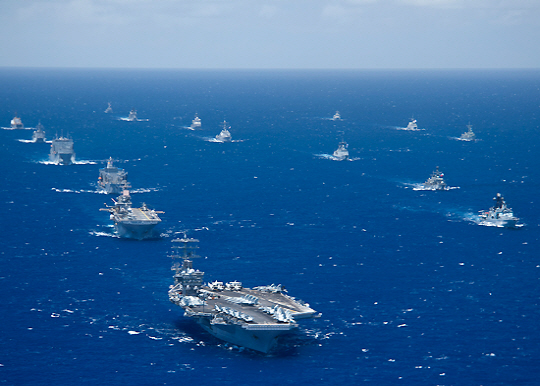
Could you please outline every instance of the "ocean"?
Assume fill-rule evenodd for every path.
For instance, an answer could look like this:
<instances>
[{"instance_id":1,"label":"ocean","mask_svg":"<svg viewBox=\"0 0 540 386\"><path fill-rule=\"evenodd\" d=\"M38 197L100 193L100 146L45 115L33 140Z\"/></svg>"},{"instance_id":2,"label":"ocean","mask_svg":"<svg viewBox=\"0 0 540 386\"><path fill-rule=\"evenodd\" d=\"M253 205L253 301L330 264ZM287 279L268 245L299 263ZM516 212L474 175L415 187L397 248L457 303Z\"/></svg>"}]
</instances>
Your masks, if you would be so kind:
<instances>
[{"instance_id":1,"label":"ocean","mask_svg":"<svg viewBox=\"0 0 540 386\"><path fill-rule=\"evenodd\" d=\"M2 235L0 282L2 312L0 382L7 385L274 385L278 384L469 385L533 385L540 376L539 280L540 276L540 199L540 70L375 71L250 71L43 69L0 69L0 116ZM184 234L199 239L201 258L193 262L209 281L241 281L246 287L282 283L292 296L302 299L323 315L318 319L301 321L299 330L283 339L277 350L267 356L229 345L208 334L167 299L171 283L171 240ZM141 241L117 238L107 213L99 210L116 198L99 192L96 178L110 156L129 173L133 202L165 212L153 238ZM47 163L50 144L29 143L33 130L8 130L15 113L29 129L42 122L48 141L56 134L73 137L77 164L64 166ZM482 226L477 212L488 209L499 191L521 221L517 229ZM451 191L413 190L439 166ZM336 161L331 156L341 140L348 142L350 160ZM226 119L234 142L212 142ZM469 142L456 140L471 124L478 140ZM203 122L200 131L187 129L197 113ZM416 118L420 131L399 130ZM124 121L131 109L137 109L139 122ZM103 113L110 101L113 113ZM337 110L343 119L331 119Z\"/></svg>"}]
</instances>

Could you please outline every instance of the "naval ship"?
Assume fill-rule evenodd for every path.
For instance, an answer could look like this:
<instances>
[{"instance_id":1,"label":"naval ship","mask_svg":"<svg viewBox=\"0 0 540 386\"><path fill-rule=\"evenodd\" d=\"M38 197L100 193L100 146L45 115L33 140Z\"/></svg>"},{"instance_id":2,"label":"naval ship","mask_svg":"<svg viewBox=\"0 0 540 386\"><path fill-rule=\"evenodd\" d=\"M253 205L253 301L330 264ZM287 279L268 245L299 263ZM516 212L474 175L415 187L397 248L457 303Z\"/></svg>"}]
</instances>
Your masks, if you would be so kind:
<instances>
[{"instance_id":1,"label":"naval ship","mask_svg":"<svg viewBox=\"0 0 540 386\"><path fill-rule=\"evenodd\" d=\"M418 188L415 190L450 190L443 178L444 174L439 171L439 167L437 165L436 169L426 181Z\"/></svg>"},{"instance_id":2,"label":"naval ship","mask_svg":"<svg viewBox=\"0 0 540 386\"><path fill-rule=\"evenodd\" d=\"M348 159L349 155L349 153L347 149L348 145L345 141L341 141L339 144L338 149L333 152L333 156L335 160L339 160L340 161Z\"/></svg>"},{"instance_id":3,"label":"naval ship","mask_svg":"<svg viewBox=\"0 0 540 386\"><path fill-rule=\"evenodd\" d=\"M99 169L98 185L108 194L122 194L123 188L127 183L127 175L129 174L122 169L113 166L113 160L111 156L107 162L107 167L105 168Z\"/></svg>"},{"instance_id":4,"label":"naval ship","mask_svg":"<svg viewBox=\"0 0 540 386\"><path fill-rule=\"evenodd\" d=\"M111 113L113 112L111 103L109 102L108 101L108 106L104 112L105 113Z\"/></svg>"},{"instance_id":5,"label":"naval ship","mask_svg":"<svg viewBox=\"0 0 540 386\"><path fill-rule=\"evenodd\" d=\"M341 116L339 112L340 111L336 111L336 113L334 115L332 119L335 120L341 120Z\"/></svg>"},{"instance_id":6,"label":"naval ship","mask_svg":"<svg viewBox=\"0 0 540 386\"><path fill-rule=\"evenodd\" d=\"M469 124L467 125L468 131L462 134L459 138L459 140L466 141L474 141L476 138L475 134L472 129L472 125Z\"/></svg>"},{"instance_id":7,"label":"naval ship","mask_svg":"<svg viewBox=\"0 0 540 386\"><path fill-rule=\"evenodd\" d=\"M321 317L320 315L307 304L286 294L286 290L280 285L270 285L255 287L251 289L243 287L242 283L237 281L226 283L215 281L211 283L203 284L204 273L193 268L193 258L200 257L195 254L199 240L185 237L172 240L174 249L172 270L174 271L174 284L169 287L168 295L171 302L181 307L184 311L184 316L191 317L207 331L216 337L229 343L264 353L268 353L277 346L279 336L288 333L298 327L297 321L301 319Z\"/></svg>"},{"instance_id":8,"label":"naval ship","mask_svg":"<svg viewBox=\"0 0 540 386\"><path fill-rule=\"evenodd\" d=\"M52 141L51 150L49 156L50 161L56 164L71 165L75 160L75 154L73 148L73 140L68 137L59 136L61 137L56 136Z\"/></svg>"},{"instance_id":9,"label":"naval ship","mask_svg":"<svg viewBox=\"0 0 540 386\"><path fill-rule=\"evenodd\" d=\"M201 120L196 113L194 120L193 118L192 123L190 127L190 128L194 130L199 129L201 128L202 124L201 125Z\"/></svg>"},{"instance_id":10,"label":"naval ship","mask_svg":"<svg viewBox=\"0 0 540 386\"><path fill-rule=\"evenodd\" d=\"M215 140L219 142L230 142L232 141L232 137L231 134L228 129L228 125L226 121L224 121L223 124L223 128L221 132L217 135L216 134Z\"/></svg>"},{"instance_id":11,"label":"naval ship","mask_svg":"<svg viewBox=\"0 0 540 386\"><path fill-rule=\"evenodd\" d=\"M21 118L17 117L16 113L14 117L11 121L11 128L14 129L24 129L24 126L22 122Z\"/></svg>"},{"instance_id":12,"label":"naval ship","mask_svg":"<svg viewBox=\"0 0 540 386\"><path fill-rule=\"evenodd\" d=\"M135 121L139 120L137 118L137 114L136 110L132 109L129 114L128 119L127 117L127 121Z\"/></svg>"},{"instance_id":13,"label":"naval ship","mask_svg":"<svg viewBox=\"0 0 540 386\"><path fill-rule=\"evenodd\" d=\"M498 192L493 199L495 202L494 206L487 211L480 211L479 217L482 220L481 225L487 225L501 227L515 227L519 218L515 217L512 209L508 207L505 201L503 196Z\"/></svg>"},{"instance_id":14,"label":"naval ship","mask_svg":"<svg viewBox=\"0 0 540 386\"><path fill-rule=\"evenodd\" d=\"M128 185L124 185L123 193L115 201L113 198L114 206L99 209L110 212L110 219L114 221L114 225L119 237L132 238L141 240L152 236L152 230L161 220L157 214L165 212L150 210L144 202L141 208L133 208L128 188Z\"/></svg>"},{"instance_id":15,"label":"naval ship","mask_svg":"<svg viewBox=\"0 0 540 386\"><path fill-rule=\"evenodd\" d=\"M417 124L417 120L413 118L412 117L410 121L407 126L408 127L402 128L398 129L400 130L409 131L419 131Z\"/></svg>"},{"instance_id":16,"label":"naval ship","mask_svg":"<svg viewBox=\"0 0 540 386\"><path fill-rule=\"evenodd\" d=\"M40 123L37 124L36 129L33 133L32 137L32 141L36 143L44 143L46 139L45 138L45 131L42 129L44 128L42 124Z\"/></svg>"}]
</instances>

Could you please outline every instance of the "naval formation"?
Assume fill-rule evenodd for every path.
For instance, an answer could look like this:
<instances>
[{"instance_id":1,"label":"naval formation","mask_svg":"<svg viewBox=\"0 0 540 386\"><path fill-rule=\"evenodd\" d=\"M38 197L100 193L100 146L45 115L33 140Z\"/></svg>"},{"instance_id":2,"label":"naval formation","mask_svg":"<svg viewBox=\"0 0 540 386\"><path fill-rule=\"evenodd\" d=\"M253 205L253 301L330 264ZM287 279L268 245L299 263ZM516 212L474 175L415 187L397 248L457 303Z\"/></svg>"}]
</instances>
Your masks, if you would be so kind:
<instances>
[{"instance_id":1,"label":"naval formation","mask_svg":"<svg viewBox=\"0 0 540 386\"><path fill-rule=\"evenodd\" d=\"M204 272L193 268L193 261L197 256L198 240L185 236L173 240L172 266L174 282L169 288L168 295L170 301L184 310L184 315L193 319L204 329L216 337L229 343L267 354L277 347L281 336L298 328L298 320L320 317L320 315L307 303L288 295L284 286L273 284L247 288L239 281L228 282L214 281L210 283L204 283ZM153 237L154 227L162 221L158 215L164 212L151 209L143 202L139 208L133 206L129 189L128 174L125 170L117 167L112 157L107 160L106 167L99 169L98 188L108 194L118 195L112 205L99 209L110 213L110 218L119 237L141 240ZM479 211L479 224L500 227L517 227L519 220L508 206L502 195L498 192L490 209ZM49 161L54 164L69 165L75 163L74 141L70 136L56 135L51 142ZM444 180L444 175L437 167L424 183L416 185L415 190L444 191L452 189ZM338 161L349 160L348 144L342 139L338 147L329 158ZM230 126L224 121L220 132L213 138L212 142L232 142ZM32 134L32 143L47 143L43 125L39 122ZM466 132L453 139L469 142L478 141L470 123ZM197 130L202 128L201 118L196 114L188 129ZM11 121L11 129L25 129L21 119L16 115ZM406 127L397 129L408 131L419 131L416 119L411 119ZM144 120L138 118L136 110L132 109L127 117L120 120L132 122ZM343 121L338 110L330 120ZM112 107L110 103L104 113L112 113Z\"/></svg>"}]
</instances>

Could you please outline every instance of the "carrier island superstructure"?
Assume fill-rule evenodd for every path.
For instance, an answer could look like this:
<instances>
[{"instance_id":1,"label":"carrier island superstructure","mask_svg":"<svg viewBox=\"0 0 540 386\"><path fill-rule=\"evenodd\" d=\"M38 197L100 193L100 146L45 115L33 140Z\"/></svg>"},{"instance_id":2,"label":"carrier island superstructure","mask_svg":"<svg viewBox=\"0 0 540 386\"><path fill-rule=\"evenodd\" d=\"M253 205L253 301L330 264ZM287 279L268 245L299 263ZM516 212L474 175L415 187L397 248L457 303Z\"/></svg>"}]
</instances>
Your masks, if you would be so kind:
<instances>
[{"instance_id":1,"label":"carrier island superstructure","mask_svg":"<svg viewBox=\"0 0 540 386\"><path fill-rule=\"evenodd\" d=\"M278 343L277 338L281 335L288 333L298 327L297 320L321 316L307 304L286 294L286 290L280 285L269 285L256 287L252 289L243 287L242 283L237 281L226 283L215 281L213 283L203 284L204 273L193 268L193 258L200 257L195 254L197 247L198 240L185 237L172 240L174 249L172 270L174 271L174 285L171 285L168 293L170 301L179 306L185 311L184 316L191 317L207 331L216 337L229 343L265 353L271 351Z\"/></svg>"}]
</instances>

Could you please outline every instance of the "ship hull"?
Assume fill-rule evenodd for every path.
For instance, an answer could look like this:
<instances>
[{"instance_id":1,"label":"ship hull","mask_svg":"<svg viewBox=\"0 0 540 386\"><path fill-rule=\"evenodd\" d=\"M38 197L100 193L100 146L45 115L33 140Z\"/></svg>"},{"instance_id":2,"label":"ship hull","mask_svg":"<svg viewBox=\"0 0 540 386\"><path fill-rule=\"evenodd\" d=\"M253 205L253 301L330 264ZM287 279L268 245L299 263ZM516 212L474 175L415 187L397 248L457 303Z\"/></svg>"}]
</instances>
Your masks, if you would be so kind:
<instances>
[{"instance_id":1,"label":"ship hull","mask_svg":"<svg viewBox=\"0 0 540 386\"><path fill-rule=\"evenodd\" d=\"M140 240L152 237L154 227L159 223L156 221L154 222L115 222L115 226L118 236L126 238L131 238Z\"/></svg>"},{"instance_id":2,"label":"ship hull","mask_svg":"<svg viewBox=\"0 0 540 386\"><path fill-rule=\"evenodd\" d=\"M123 186L119 184L99 184L104 191L108 194L122 194L123 188Z\"/></svg>"},{"instance_id":3,"label":"ship hull","mask_svg":"<svg viewBox=\"0 0 540 386\"><path fill-rule=\"evenodd\" d=\"M288 333L289 329L277 330L272 329L256 330L248 330L237 324L213 324L206 318L200 317L196 319L199 325L208 332L219 339L234 345L240 346L260 352L267 353L271 351L278 343L277 339L281 335Z\"/></svg>"},{"instance_id":4,"label":"ship hull","mask_svg":"<svg viewBox=\"0 0 540 386\"><path fill-rule=\"evenodd\" d=\"M73 164L75 159L75 154L71 153L66 153L58 154L59 153L50 155L50 161L56 164L69 165Z\"/></svg>"}]
</instances>

